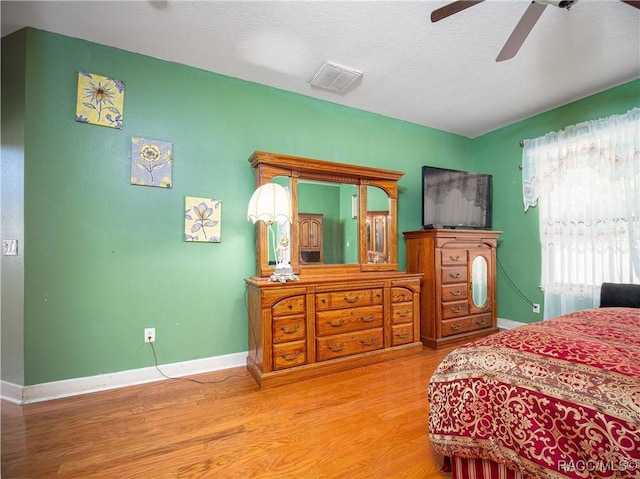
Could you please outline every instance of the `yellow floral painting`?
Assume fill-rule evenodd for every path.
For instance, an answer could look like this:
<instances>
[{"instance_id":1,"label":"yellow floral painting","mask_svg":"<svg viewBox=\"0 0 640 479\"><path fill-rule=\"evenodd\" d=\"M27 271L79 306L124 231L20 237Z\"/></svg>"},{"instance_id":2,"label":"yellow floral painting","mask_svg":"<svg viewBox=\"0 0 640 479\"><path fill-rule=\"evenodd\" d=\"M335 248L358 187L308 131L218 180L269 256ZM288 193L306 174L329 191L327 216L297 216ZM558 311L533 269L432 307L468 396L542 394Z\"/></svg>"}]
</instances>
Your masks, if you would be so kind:
<instances>
[{"instance_id":1,"label":"yellow floral painting","mask_svg":"<svg viewBox=\"0 0 640 479\"><path fill-rule=\"evenodd\" d=\"M221 243L221 201L216 199L192 197L185 197L185 229L184 240L188 242L206 242Z\"/></svg>"},{"instance_id":2,"label":"yellow floral painting","mask_svg":"<svg viewBox=\"0 0 640 479\"><path fill-rule=\"evenodd\" d=\"M168 188L172 188L172 166L173 160L172 143L168 142L137 137L133 137L132 142L131 165L131 184L135 185Z\"/></svg>"},{"instance_id":3,"label":"yellow floral painting","mask_svg":"<svg viewBox=\"0 0 640 479\"><path fill-rule=\"evenodd\" d=\"M76 115L76 121L119 129L123 129L124 82L111 78L81 71L78 73L78 81Z\"/></svg>"}]
</instances>

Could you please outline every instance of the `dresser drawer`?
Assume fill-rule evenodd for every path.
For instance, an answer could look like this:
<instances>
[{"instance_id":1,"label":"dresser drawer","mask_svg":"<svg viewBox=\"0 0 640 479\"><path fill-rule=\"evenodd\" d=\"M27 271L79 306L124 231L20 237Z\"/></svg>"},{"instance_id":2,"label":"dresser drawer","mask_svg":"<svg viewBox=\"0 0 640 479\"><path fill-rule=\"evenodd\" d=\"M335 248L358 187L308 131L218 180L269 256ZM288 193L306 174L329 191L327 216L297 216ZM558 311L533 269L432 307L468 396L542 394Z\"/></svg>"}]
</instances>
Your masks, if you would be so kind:
<instances>
[{"instance_id":1,"label":"dresser drawer","mask_svg":"<svg viewBox=\"0 0 640 479\"><path fill-rule=\"evenodd\" d=\"M297 341L273 345L273 358L274 370L283 369L297 366L302 364L306 364L306 344L304 340L300 341Z\"/></svg>"},{"instance_id":2,"label":"dresser drawer","mask_svg":"<svg viewBox=\"0 0 640 479\"><path fill-rule=\"evenodd\" d=\"M392 346L396 346L413 342L413 323L408 324L392 325Z\"/></svg>"},{"instance_id":3,"label":"dresser drawer","mask_svg":"<svg viewBox=\"0 0 640 479\"><path fill-rule=\"evenodd\" d=\"M383 295L382 294L382 289L363 289L359 290L351 290L322 293L316 294L316 310L323 310L361 306L376 305L382 304Z\"/></svg>"},{"instance_id":4,"label":"dresser drawer","mask_svg":"<svg viewBox=\"0 0 640 479\"><path fill-rule=\"evenodd\" d=\"M383 323L383 307L381 305L356 308L352 308L324 311L320 311L316 313L316 331L318 336L335 334L345 332L381 327Z\"/></svg>"},{"instance_id":5,"label":"dresser drawer","mask_svg":"<svg viewBox=\"0 0 640 479\"><path fill-rule=\"evenodd\" d=\"M491 314L483 314L463 318L445 321L442 322L442 335L443 337L466 332L474 331L490 327L492 326Z\"/></svg>"},{"instance_id":6,"label":"dresser drawer","mask_svg":"<svg viewBox=\"0 0 640 479\"><path fill-rule=\"evenodd\" d=\"M459 301L443 303L442 306L442 318L445 319L454 318L463 316L467 316L469 313L469 306L467 300L463 301Z\"/></svg>"},{"instance_id":7,"label":"dresser drawer","mask_svg":"<svg viewBox=\"0 0 640 479\"><path fill-rule=\"evenodd\" d=\"M306 334L305 321L305 314L299 314L297 315L274 317L273 320L273 342L278 343L304 339Z\"/></svg>"},{"instance_id":8,"label":"dresser drawer","mask_svg":"<svg viewBox=\"0 0 640 479\"><path fill-rule=\"evenodd\" d=\"M449 267L441 267L441 280L443 284L462 283L467 282L467 270L466 266L453 266Z\"/></svg>"},{"instance_id":9,"label":"dresser drawer","mask_svg":"<svg viewBox=\"0 0 640 479\"><path fill-rule=\"evenodd\" d=\"M404 303L393 303L391 306L391 320L393 324L405 323L413 321L413 302L406 302Z\"/></svg>"},{"instance_id":10,"label":"dresser drawer","mask_svg":"<svg viewBox=\"0 0 640 479\"><path fill-rule=\"evenodd\" d=\"M272 306L272 312L274 316L286 314L301 313L305 311L305 295L299 295L286 298L279 301Z\"/></svg>"},{"instance_id":11,"label":"dresser drawer","mask_svg":"<svg viewBox=\"0 0 640 479\"><path fill-rule=\"evenodd\" d=\"M391 290L391 301L392 303L413 301L413 292L409 289L401 287L392 287Z\"/></svg>"},{"instance_id":12,"label":"dresser drawer","mask_svg":"<svg viewBox=\"0 0 640 479\"><path fill-rule=\"evenodd\" d=\"M445 286L442 286L441 293L441 298L442 302L454 301L467 299L467 287L468 285L464 283L449 285Z\"/></svg>"},{"instance_id":13,"label":"dresser drawer","mask_svg":"<svg viewBox=\"0 0 640 479\"><path fill-rule=\"evenodd\" d=\"M442 249L441 252L441 264L444 266L461 265L465 265L467 261L466 250L448 249Z\"/></svg>"},{"instance_id":14,"label":"dresser drawer","mask_svg":"<svg viewBox=\"0 0 640 479\"><path fill-rule=\"evenodd\" d=\"M346 356L380 349L383 347L383 332L382 328L376 328L363 331L333 335L331 336L317 338L317 360L322 361Z\"/></svg>"}]
</instances>

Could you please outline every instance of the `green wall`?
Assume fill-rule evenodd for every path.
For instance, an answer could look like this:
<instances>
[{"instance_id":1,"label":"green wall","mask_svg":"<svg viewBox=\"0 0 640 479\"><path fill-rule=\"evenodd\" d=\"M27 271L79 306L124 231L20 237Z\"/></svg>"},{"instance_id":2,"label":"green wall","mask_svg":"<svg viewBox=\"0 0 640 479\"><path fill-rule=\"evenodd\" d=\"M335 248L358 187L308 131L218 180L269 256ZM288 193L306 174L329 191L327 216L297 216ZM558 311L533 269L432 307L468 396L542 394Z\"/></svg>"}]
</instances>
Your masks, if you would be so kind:
<instances>
[{"instance_id":1,"label":"green wall","mask_svg":"<svg viewBox=\"0 0 640 479\"><path fill-rule=\"evenodd\" d=\"M474 139L472 147L472 162L474 170L492 173L494 177L493 229L504 231L499 239L498 258L502 269L498 268L498 279L499 317L525 322L541 321L542 314L533 314L531 306L523 296L536 303L543 305L543 297L540 287L540 263L541 259L537 208L530 208L525 214L523 205L521 183L521 170L522 150L519 141L539 137L551 131L561 130L570 125L626 112L640 105L640 80L636 80L604 92L519 122Z\"/></svg>"},{"instance_id":2,"label":"green wall","mask_svg":"<svg viewBox=\"0 0 640 479\"><path fill-rule=\"evenodd\" d=\"M20 61L25 63L26 91L8 92L25 98L25 119L2 112L3 128L24 128L24 261L24 317L1 318L3 331L13 331L6 341L24 344L24 375L5 376L3 360L3 379L27 385L153 366L149 345L143 344L143 328L156 327L156 349L161 364L247 351L247 326L243 279L255 273L254 226L246 220L246 208L254 186L254 173L247 160L255 149L405 171L400 183L399 232L420 227L420 164L439 164L456 157L459 168L470 164L471 140L460 136L160 60L30 28L1 40L17 54L3 58L3 85L13 85ZM124 129L118 130L74 122L78 70L114 77L125 82ZM173 189L130 186L130 148L133 135L173 142ZM183 243L184 196L214 197L222 201L222 242L218 244ZM3 275L3 283L23 280L17 275ZM400 235L400 260L404 259L404 246Z\"/></svg>"},{"instance_id":3,"label":"green wall","mask_svg":"<svg viewBox=\"0 0 640 479\"><path fill-rule=\"evenodd\" d=\"M467 138L169 62L29 28L2 39L2 158L3 164L2 229L23 240L19 257L2 269L2 379L24 386L152 366L153 359L148 345L143 343L143 328L156 327L158 360L162 364L247 351L247 328L243 278L255 274L254 227L246 218L246 207L254 187L253 171L246 160L255 149L404 171L399 187L399 263L404 268L404 244L401 233L421 226L421 166L425 164L494 173L494 228L503 230L498 256L511 278L530 299L541 303L536 209L523 214L520 187L520 141L585 120L623 112L639 104L640 82L636 81L471 140ZM74 122L78 70L114 77L125 82L124 129L118 130ZM130 186L130 148L133 135L174 143L173 189ZM183 243L184 196L214 197L222 201L222 243L216 244ZM527 322L539 319L498 272L499 317ZM4 171L10 169L19 184L6 193ZM5 215L5 211L19 211L24 200L24 215Z\"/></svg>"}]
</instances>

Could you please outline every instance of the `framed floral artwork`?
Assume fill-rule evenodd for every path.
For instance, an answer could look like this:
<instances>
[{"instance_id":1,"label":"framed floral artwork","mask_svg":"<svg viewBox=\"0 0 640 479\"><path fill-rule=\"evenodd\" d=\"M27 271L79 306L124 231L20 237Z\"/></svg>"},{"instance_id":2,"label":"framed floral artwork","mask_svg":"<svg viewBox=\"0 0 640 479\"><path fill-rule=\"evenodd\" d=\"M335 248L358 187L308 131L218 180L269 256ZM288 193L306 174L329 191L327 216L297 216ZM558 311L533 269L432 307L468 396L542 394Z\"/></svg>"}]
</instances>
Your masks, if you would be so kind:
<instances>
[{"instance_id":1,"label":"framed floral artwork","mask_svg":"<svg viewBox=\"0 0 640 479\"><path fill-rule=\"evenodd\" d=\"M124 93L125 86L123 81L86 72L80 71L78 75L77 103L76 108L76 121L119 129L123 129L123 115Z\"/></svg>"},{"instance_id":2,"label":"framed floral artwork","mask_svg":"<svg viewBox=\"0 0 640 479\"><path fill-rule=\"evenodd\" d=\"M168 142L137 137L132 137L131 162L131 185L148 186L166 188L172 188L172 166L173 160L172 147L172 143Z\"/></svg>"},{"instance_id":3,"label":"framed floral artwork","mask_svg":"<svg viewBox=\"0 0 640 479\"><path fill-rule=\"evenodd\" d=\"M221 243L221 201L216 199L192 197L185 197L185 227L184 240L188 242L204 242Z\"/></svg>"}]
</instances>

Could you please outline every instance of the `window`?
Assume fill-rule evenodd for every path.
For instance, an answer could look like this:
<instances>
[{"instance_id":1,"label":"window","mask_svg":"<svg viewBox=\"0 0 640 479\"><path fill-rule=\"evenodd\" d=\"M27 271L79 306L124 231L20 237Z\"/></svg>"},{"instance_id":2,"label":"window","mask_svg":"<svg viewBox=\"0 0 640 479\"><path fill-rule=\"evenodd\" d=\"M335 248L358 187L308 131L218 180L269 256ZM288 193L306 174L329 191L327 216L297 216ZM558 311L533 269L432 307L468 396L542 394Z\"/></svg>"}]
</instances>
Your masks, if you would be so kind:
<instances>
[{"instance_id":1,"label":"window","mask_svg":"<svg viewBox=\"0 0 640 479\"><path fill-rule=\"evenodd\" d=\"M545 298L545 318L597 305L601 282L640 283L640 109L634 109L626 114L584 123L525 142L523 152L523 194L526 210L531 206L538 205L542 256L541 283Z\"/></svg>"}]
</instances>

